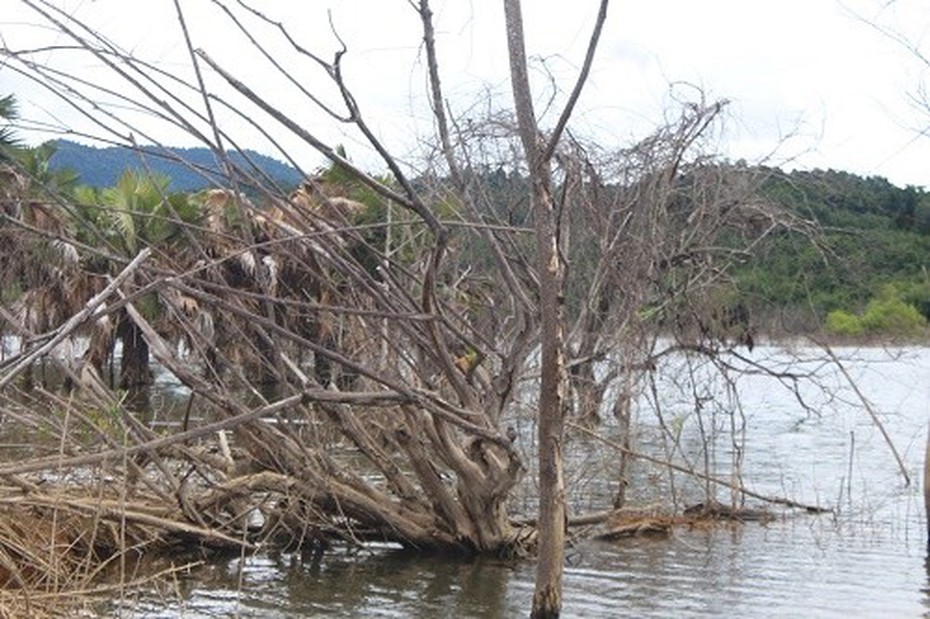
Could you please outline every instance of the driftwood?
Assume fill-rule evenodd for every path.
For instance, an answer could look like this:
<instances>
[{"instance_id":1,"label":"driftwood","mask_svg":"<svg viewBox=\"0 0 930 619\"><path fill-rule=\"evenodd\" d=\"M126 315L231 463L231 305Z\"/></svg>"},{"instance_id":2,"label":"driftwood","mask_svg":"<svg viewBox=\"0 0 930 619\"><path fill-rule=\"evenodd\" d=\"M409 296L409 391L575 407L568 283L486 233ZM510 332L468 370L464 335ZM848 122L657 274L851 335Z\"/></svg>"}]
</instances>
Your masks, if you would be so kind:
<instances>
[{"instance_id":1,"label":"driftwood","mask_svg":"<svg viewBox=\"0 0 930 619\"><path fill-rule=\"evenodd\" d=\"M738 521L743 522L765 522L775 519L774 515L768 510L729 506L716 501L709 501L695 504L686 508L683 513L685 517L705 519Z\"/></svg>"},{"instance_id":2,"label":"driftwood","mask_svg":"<svg viewBox=\"0 0 930 619\"><path fill-rule=\"evenodd\" d=\"M740 523L753 522L765 523L775 519L776 515L767 510L761 509L727 506L716 501L708 501L689 506L680 514L667 513L659 509L625 509L615 511L604 523L604 531L595 535L595 539L610 541L631 537L657 535L668 535L675 526L690 526L705 525L720 522L736 522Z\"/></svg>"},{"instance_id":3,"label":"driftwood","mask_svg":"<svg viewBox=\"0 0 930 619\"><path fill-rule=\"evenodd\" d=\"M603 541L614 541L625 538L643 536L664 536L669 534L675 524L674 519L670 518L650 517L643 517L645 518L633 519L626 522L618 522L607 531L596 536L596 539Z\"/></svg>"}]
</instances>

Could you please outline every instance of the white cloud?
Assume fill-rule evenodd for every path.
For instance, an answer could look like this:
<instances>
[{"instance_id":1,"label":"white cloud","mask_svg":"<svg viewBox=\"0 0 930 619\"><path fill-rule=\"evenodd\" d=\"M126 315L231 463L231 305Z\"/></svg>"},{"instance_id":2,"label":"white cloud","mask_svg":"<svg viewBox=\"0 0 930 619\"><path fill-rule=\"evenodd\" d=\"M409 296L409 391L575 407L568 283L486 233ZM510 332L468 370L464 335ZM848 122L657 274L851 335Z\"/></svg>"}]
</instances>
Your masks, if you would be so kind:
<instances>
[{"instance_id":1,"label":"white cloud","mask_svg":"<svg viewBox=\"0 0 930 619\"><path fill-rule=\"evenodd\" d=\"M881 174L900 184L930 184L930 138L914 140L915 133L930 117L908 105L907 94L918 86L922 67L913 56L855 16L863 14L918 41L930 24L930 17L915 0L898 0L889 9L871 0L785 0L779 3L742 0L613 2L596 64L579 109L578 126L605 142L621 143L642 135L662 119L671 82L686 81L702 87L710 98L729 98L731 120L722 149L733 157L756 159L768 155L787 136L791 136L778 155L794 165L842 168L862 174ZM402 153L415 147L415 138L431 128L418 21L407 0L341 0L337 2L269 0L255 4L270 17L282 20L302 45L329 60L337 47L326 9L350 51L344 59L345 74L375 131ZM484 0L446 0L433 3L446 91L453 110L465 111L489 92L497 108L510 106L501 4ZM288 84L208 1L183 2L195 43L301 123L330 142L340 142L361 153L358 135L318 114L293 84ZM172 3L113 0L61 0L65 12L87 18L121 46L187 79L192 79L182 35L174 23ZM561 92L568 92L582 58L598 1L533 0L524 3L529 48L541 107L551 93L550 75ZM271 50L306 88L337 106L340 94L312 62L287 47L272 26L253 24ZM3 88L13 90L36 118L51 114L69 123L83 122L68 107L6 68L0 68ZM20 3L0 17L4 40L9 48L64 43L65 36L39 28ZM117 84L92 70L88 59L48 51L38 57L103 84ZM210 87L228 97L232 92L214 76L207 76ZM167 141L182 140L180 133L160 127L158 133ZM299 148L310 168L321 161L306 148ZM253 130L243 140L267 151ZM220 112L223 121L242 126L231 112ZM238 109L254 117L252 105L239 102Z\"/></svg>"}]
</instances>

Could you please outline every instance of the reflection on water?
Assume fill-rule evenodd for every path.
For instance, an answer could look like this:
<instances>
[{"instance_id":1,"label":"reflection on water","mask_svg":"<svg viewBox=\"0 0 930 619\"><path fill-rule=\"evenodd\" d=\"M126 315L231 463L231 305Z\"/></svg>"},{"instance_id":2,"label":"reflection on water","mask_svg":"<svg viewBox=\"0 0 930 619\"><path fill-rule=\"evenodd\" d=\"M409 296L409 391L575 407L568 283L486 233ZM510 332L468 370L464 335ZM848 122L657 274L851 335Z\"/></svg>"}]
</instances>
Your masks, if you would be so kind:
<instances>
[{"instance_id":1,"label":"reflection on water","mask_svg":"<svg viewBox=\"0 0 930 619\"><path fill-rule=\"evenodd\" d=\"M570 548L565 578L565 617L930 617L930 574L919 476L930 409L930 350L911 350L891 363L881 351L865 351L848 368L883 419L914 480L906 487L892 455L858 400L846 390L831 400L812 391L800 393L807 408L800 407L796 395L769 387L758 377L743 377L737 381L749 430L743 462L743 481L757 491L832 507L835 513L819 516L791 512L770 523L675 530L669 537L629 539L617 542L582 541ZM526 617L533 591L533 562L451 561L382 549L359 554L332 552L322 556L266 553L212 563L178 579L172 588L133 592L112 610L126 616L155 617L516 617ZM698 458L701 442L688 435L686 424L681 446L685 456ZM722 468L728 461L729 439L723 436L714 456ZM609 506L613 485L590 486ZM649 418L640 414L644 442L655 441L648 431ZM760 348L753 355L777 357L777 350ZM588 496L585 508L598 506L597 496ZM596 443L576 441L586 451ZM665 477L655 477L655 484L667 484Z\"/></svg>"},{"instance_id":2,"label":"reflection on water","mask_svg":"<svg viewBox=\"0 0 930 619\"><path fill-rule=\"evenodd\" d=\"M929 608L922 540L876 539L869 535L844 535L824 530L804 517L763 527L756 524L699 531L679 530L671 538L636 538L619 543L585 542L571 550L565 577L565 617L918 617ZM319 558L261 555L202 568L175 591L125 600L122 615L150 617L423 617L509 618L526 616L532 598L534 567L531 562L508 564L486 561L459 562L384 552L370 556L329 555Z\"/></svg>"},{"instance_id":3,"label":"reflection on water","mask_svg":"<svg viewBox=\"0 0 930 619\"><path fill-rule=\"evenodd\" d=\"M482 560L464 561L417 556L394 550L386 550L372 554L356 555L331 554L324 557L308 555L267 553L243 560L235 559L199 569L173 592L147 593L138 599L126 598L122 604L122 614L145 616L243 616L266 617L310 616L355 617L507 617L520 610L521 602L512 599L514 568L506 564Z\"/></svg>"}]
</instances>

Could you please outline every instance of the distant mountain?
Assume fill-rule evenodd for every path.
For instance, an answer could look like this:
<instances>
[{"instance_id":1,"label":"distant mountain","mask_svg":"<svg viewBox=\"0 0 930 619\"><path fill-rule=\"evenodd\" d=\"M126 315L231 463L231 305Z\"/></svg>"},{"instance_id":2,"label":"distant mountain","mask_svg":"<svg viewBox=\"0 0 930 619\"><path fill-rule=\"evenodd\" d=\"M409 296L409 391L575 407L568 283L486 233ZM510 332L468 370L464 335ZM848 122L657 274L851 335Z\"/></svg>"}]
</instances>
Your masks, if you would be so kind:
<instances>
[{"instance_id":1,"label":"distant mountain","mask_svg":"<svg viewBox=\"0 0 930 619\"><path fill-rule=\"evenodd\" d=\"M158 156L146 155L144 165L139 153L125 147L112 147L98 148L64 140L56 140L57 150L49 162L53 169L69 168L80 174L80 183L96 187L113 186L125 169L150 169L171 178L170 190L175 191L195 191L211 186L210 177L217 178L221 176L217 171L217 163L212 152L206 148L170 148L171 153L184 160L187 165ZM245 155L238 153L230 153L230 160L244 169L251 169L248 160L277 182L286 187L292 187L300 182L302 176L294 168L270 157L246 150Z\"/></svg>"}]
</instances>

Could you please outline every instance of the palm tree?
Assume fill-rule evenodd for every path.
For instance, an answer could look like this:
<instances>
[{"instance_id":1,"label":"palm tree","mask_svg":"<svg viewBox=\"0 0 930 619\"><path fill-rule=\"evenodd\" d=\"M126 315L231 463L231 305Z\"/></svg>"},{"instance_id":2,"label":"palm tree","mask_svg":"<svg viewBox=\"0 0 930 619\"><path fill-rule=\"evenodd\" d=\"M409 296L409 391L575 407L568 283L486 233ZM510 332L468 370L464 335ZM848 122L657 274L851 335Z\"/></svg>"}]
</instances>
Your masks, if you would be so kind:
<instances>
[{"instance_id":1,"label":"palm tree","mask_svg":"<svg viewBox=\"0 0 930 619\"><path fill-rule=\"evenodd\" d=\"M11 158L20 172L28 181L29 186L28 193L31 198L56 201L72 195L79 183L79 175L71 169L57 169L52 167L51 160L57 149L55 142L48 142L33 148L14 148L11 152Z\"/></svg>"},{"instance_id":2,"label":"palm tree","mask_svg":"<svg viewBox=\"0 0 930 619\"><path fill-rule=\"evenodd\" d=\"M37 199L30 195L31 183L18 165L0 164L0 207L4 216L0 219L0 253L3 257L3 267L0 271L0 303L11 310L10 315L17 317L15 323L8 326L18 335L26 337L55 328L80 309L95 292L87 288L95 282L85 276L76 246L69 240L73 238L74 223L69 212L53 202Z\"/></svg>"},{"instance_id":3,"label":"palm tree","mask_svg":"<svg viewBox=\"0 0 930 619\"><path fill-rule=\"evenodd\" d=\"M12 122L18 118L18 114L16 102L14 95L10 94L0 98L0 118L3 122L0 125L0 161L8 160L10 150L19 146L19 141L13 132Z\"/></svg>"},{"instance_id":4,"label":"palm tree","mask_svg":"<svg viewBox=\"0 0 930 619\"><path fill-rule=\"evenodd\" d=\"M199 218L199 209L184 194L168 192L170 179L163 175L149 175L127 169L114 187L97 192L85 188L75 192L79 211L86 225L81 228L95 236L85 240L90 245L98 245L102 240L109 254L130 260L144 247L158 247L160 256L183 261L186 250L183 243L179 243L184 226ZM96 335L106 341L92 341L93 350L111 352L117 340L122 344L120 386L124 388L137 387L151 382L148 346L137 326L125 311L121 311L115 322L115 328L102 331ZM159 312L158 299L154 294L136 301L136 307L149 319L157 319ZM111 273L121 268L121 264L108 260L98 267ZM97 366L104 360L98 357L94 361Z\"/></svg>"}]
</instances>

